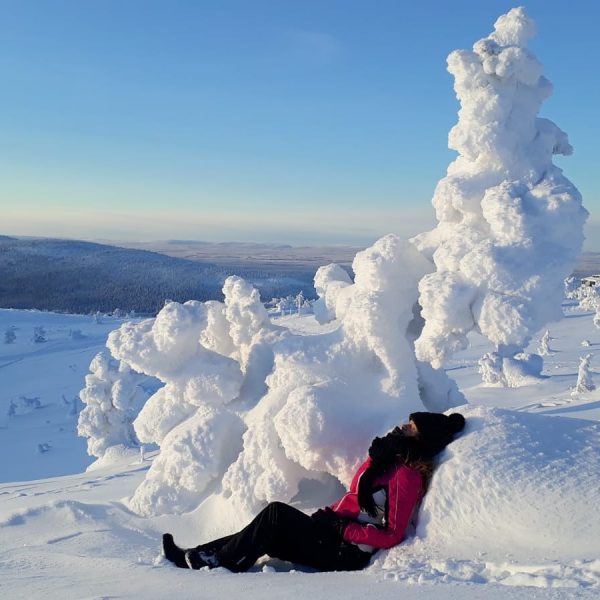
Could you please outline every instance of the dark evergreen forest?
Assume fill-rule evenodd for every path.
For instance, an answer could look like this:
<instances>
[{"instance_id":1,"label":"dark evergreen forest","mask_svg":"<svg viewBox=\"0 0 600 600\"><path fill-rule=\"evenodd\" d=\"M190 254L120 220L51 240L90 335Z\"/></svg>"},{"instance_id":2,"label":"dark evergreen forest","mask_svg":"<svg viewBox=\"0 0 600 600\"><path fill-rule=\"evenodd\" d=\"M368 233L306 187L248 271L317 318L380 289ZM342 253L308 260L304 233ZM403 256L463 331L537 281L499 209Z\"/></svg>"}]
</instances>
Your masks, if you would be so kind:
<instances>
[{"instance_id":1,"label":"dark evergreen forest","mask_svg":"<svg viewBox=\"0 0 600 600\"><path fill-rule=\"evenodd\" d=\"M189 300L222 300L222 283L228 275L237 274L247 279L260 290L263 301L301 291L309 298L315 297L312 282L315 270L309 267L288 272L269 266L265 269L255 266L225 265L171 257L159 253L142 250L135 250L82 241L51 239L19 239L0 235L0 308L34 309L85 314L98 311L110 312L117 308L125 312L135 311L141 314L156 314L167 299L182 302Z\"/></svg>"}]
</instances>

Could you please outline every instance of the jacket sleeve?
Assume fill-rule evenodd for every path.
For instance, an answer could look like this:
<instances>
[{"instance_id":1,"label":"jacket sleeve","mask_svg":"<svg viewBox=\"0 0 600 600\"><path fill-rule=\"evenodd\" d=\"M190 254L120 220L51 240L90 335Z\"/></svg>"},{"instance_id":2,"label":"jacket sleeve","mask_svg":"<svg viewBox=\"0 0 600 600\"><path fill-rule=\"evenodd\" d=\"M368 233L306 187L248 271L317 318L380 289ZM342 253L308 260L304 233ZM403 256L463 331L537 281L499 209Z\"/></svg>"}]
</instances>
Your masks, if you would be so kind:
<instances>
[{"instance_id":1,"label":"jacket sleeve","mask_svg":"<svg viewBox=\"0 0 600 600\"><path fill-rule=\"evenodd\" d=\"M369 456L361 465L357 470L353 478L349 489L349 493L356 493L358 489L358 483L363 472L370 466L372 460Z\"/></svg>"},{"instance_id":2,"label":"jacket sleeve","mask_svg":"<svg viewBox=\"0 0 600 600\"><path fill-rule=\"evenodd\" d=\"M349 523L345 528L343 537L346 542L357 544L366 544L379 549L391 548L401 542L415 507L419 499L422 486L422 481L420 473L414 469L402 465L397 467L388 484L387 523L385 528L370 524L363 524L356 522Z\"/></svg>"}]
</instances>

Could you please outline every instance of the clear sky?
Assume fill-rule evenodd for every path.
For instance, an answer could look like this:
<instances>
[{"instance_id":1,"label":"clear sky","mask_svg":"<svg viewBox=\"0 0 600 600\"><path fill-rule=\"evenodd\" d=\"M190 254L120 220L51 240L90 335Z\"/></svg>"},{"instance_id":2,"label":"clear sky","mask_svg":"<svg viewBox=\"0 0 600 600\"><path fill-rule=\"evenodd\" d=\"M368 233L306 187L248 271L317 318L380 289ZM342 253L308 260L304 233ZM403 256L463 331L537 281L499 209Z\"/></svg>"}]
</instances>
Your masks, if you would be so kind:
<instances>
[{"instance_id":1,"label":"clear sky","mask_svg":"<svg viewBox=\"0 0 600 600\"><path fill-rule=\"evenodd\" d=\"M457 103L445 62L450 50L468 47L492 31L495 18L519 3L500 0L270 0L1 0L0 63L2 78L0 101L0 234L143 240L175 238L220 241L261 241L293 243L367 243L390 231L408 236L433 226L432 191L454 155L447 148L447 133L457 119ZM576 154L557 162L580 189L591 215L587 249L600 250L599 116L600 2L593 0L533 0L524 5L539 27L532 47L556 89L541 113L568 132Z\"/></svg>"}]
</instances>

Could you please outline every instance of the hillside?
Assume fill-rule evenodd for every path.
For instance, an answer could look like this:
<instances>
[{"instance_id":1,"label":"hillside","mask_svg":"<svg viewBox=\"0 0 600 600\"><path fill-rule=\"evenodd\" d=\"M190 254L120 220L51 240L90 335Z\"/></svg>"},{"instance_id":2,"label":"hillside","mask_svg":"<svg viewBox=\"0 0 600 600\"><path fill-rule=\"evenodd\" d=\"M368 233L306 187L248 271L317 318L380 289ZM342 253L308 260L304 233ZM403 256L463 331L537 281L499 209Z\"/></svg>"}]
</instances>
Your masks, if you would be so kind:
<instances>
[{"instance_id":1,"label":"hillside","mask_svg":"<svg viewBox=\"0 0 600 600\"><path fill-rule=\"evenodd\" d=\"M223 281L230 274L241 274L258 288L265 299L297 293L302 290L308 298L313 294L312 283L314 269L304 268L291 273L272 265L218 265L206 260L189 260L146 250L130 249L84 241L51 239L18 239L0 236L0 307L45 310L83 314L97 311L108 312L117 308L127 312L134 311L144 314L156 314L167 299L179 301L221 299Z\"/></svg>"}]
</instances>

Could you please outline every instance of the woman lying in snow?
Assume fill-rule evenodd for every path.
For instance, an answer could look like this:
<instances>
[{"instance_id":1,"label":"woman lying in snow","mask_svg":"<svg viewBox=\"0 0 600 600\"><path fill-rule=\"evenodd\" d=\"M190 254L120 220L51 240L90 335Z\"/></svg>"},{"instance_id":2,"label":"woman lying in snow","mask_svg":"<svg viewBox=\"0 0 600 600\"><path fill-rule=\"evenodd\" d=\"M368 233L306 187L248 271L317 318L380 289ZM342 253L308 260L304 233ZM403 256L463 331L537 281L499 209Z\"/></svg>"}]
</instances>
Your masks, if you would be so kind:
<instances>
[{"instance_id":1,"label":"woman lying in snow","mask_svg":"<svg viewBox=\"0 0 600 600\"><path fill-rule=\"evenodd\" d=\"M433 457L444 449L464 427L465 418L457 412L448 416L436 413L418 412L410 415L410 421L381 438L374 439L369 450L369 458L360 466L353 479L349 491L336 503L309 516L294 507L278 502L272 502L255 517L252 522L239 532L187 550L178 547L169 533L163 534L163 552L165 557L179 567L193 569L223 567L236 572L246 571L263 555L305 565L322 571L357 570L365 567L376 550L393 547L401 542L416 506L426 489L433 470Z\"/></svg>"}]
</instances>

